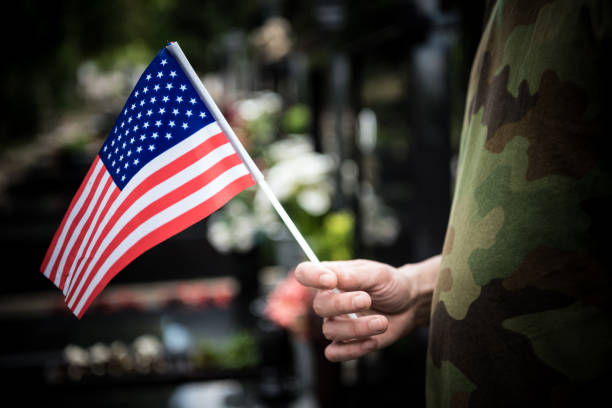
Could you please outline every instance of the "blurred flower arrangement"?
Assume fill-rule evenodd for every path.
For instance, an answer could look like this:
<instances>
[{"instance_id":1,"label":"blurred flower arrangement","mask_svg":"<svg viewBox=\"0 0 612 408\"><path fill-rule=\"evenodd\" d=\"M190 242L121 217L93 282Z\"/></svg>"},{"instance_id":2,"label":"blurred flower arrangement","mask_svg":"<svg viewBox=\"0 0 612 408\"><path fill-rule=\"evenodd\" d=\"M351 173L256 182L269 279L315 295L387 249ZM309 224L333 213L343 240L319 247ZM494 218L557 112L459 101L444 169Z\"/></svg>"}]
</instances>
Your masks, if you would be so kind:
<instances>
[{"instance_id":1,"label":"blurred flower arrangement","mask_svg":"<svg viewBox=\"0 0 612 408\"><path fill-rule=\"evenodd\" d=\"M310 113L304 105L296 105L281 114L282 104L280 96L270 92L264 92L236 103L230 115L233 127L237 134L244 136L246 147L265 174L268 184L314 250L323 259L346 259L352 255L353 216L349 213L332 211L332 203L334 191L332 177L337 164L331 156L316 152L310 139L305 133L309 125ZM286 230L266 197L257 189L249 189L236 197L209 218L207 236L212 245L221 253L249 251L258 245L274 246L286 238ZM275 141L278 133L286 135Z\"/></svg>"},{"instance_id":2,"label":"blurred flower arrangement","mask_svg":"<svg viewBox=\"0 0 612 408\"><path fill-rule=\"evenodd\" d=\"M300 336L308 336L308 327L307 316L312 298L311 290L298 283L292 271L290 272L285 279L280 282L268 296L264 312L268 318L280 326Z\"/></svg>"}]
</instances>

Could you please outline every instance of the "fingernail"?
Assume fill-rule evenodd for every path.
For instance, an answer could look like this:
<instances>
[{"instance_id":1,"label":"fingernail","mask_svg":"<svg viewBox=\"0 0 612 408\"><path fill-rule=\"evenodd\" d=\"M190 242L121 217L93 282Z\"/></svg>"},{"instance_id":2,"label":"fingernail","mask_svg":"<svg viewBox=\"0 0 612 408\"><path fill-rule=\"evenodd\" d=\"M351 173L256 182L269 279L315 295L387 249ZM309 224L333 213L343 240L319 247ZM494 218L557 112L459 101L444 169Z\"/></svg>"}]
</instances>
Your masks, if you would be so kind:
<instances>
[{"instance_id":1,"label":"fingernail","mask_svg":"<svg viewBox=\"0 0 612 408\"><path fill-rule=\"evenodd\" d=\"M352 302L354 308L357 309L361 309L365 308L368 304L368 298L367 296L363 294L359 294L359 295L354 296Z\"/></svg>"},{"instance_id":2,"label":"fingernail","mask_svg":"<svg viewBox=\"0 0 612 408\"><path fill-rule=\"evenodd\" d=\"M383 319L379 317L377 317L370 320L369 319L368 326L369 328L374 331L381 331L383 330L385 325Z\"/></svg>"},{"instance_id":3,"label":"fingernail","mask_svg":"<svg viewBox=\"0 0 612 408\"><path fill-rule=\"evenodd\" d=\"M319 280L321 285L328 287L334 286L335 282L334 276L333 275L328 273L325 273L321 275Z\"/></svg>"}]
</instances>

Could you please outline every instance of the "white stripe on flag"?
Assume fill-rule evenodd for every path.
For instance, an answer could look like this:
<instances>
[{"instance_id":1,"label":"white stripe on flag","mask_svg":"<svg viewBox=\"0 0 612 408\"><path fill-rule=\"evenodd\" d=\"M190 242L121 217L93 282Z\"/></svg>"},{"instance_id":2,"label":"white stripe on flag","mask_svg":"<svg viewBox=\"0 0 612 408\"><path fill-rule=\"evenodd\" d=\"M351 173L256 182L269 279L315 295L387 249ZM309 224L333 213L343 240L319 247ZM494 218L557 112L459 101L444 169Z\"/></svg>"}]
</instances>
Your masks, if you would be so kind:
<instances>
[{"instance_id":1,"label":"white stripe on flag","mask_svg":"<svg viewBox=\"0 0 612 408\"><path fill-rule=\"evenodd\" d=\"M63 277L66 261L73 248L73 246L79 236L84 225L88 222L92 212L96 205L104 187L110 176L108 172L104 172L101 179L96 188L92 198L89 202L84 214L80 219L72 233L64 250L58 267L57 274Z\"/></svg>"},{"instance_id":2,"label":"white stripe on flag","mask_svg":"<svg viewBox=\"0 0 612 408\"><path fill-rule=\"evenodd\" d=\"M160 227L200 204L205 202L231 183L241 177L250 174L245 165L241 163L226 171L214 180L192 194L155 215L139 226L130 234L123 241L106 260L102 266L96 273L84 292L79 303L73 309L74 303L78 296L81 290L80 286L69 301L68 305L76 315L79 315L81 309L86 303L92 292L105 274L120 257L125 252L143 238Z\"/></svg>"},{"instance_id":3,"label":"white stripe on flag","mask_svg":"<svg viewBox=\"0 0 612 408\"><path fill-rule=\"evenodd\" d=\"M93 182L96 178L98 173L103 166L103 162L99 159L94 170L86 183L86 185L73 208L66 221L54 248L51 256L46 268L45 267L44 275L49 278L65 239L66 239L66 235L69 230L71 225L81 208L93 185ZM57 273L55 277L54 284L59 287L59 285L61 274Z\"/></svg>"},{"instance_id":4,"label":"white stripe on flag","mask_svg":"<svg viewBox=\"0 0 612 408\"><path fill-rule=\"evenodd\" d=\"M76 267L80 262L82 258L83 253L85 249L85 244L89 242L90 237L104 208L113 192L117 190L117 188L113 181L111 180L106 192L106 193L102 199L94 217L90 223L86 233L83 238L82 242L81 242L76 256L73 261L68 275L65 283L63 291L64 295L67 293L67 289L73 277L74 272Z\"/></svg>"}]
</instances>

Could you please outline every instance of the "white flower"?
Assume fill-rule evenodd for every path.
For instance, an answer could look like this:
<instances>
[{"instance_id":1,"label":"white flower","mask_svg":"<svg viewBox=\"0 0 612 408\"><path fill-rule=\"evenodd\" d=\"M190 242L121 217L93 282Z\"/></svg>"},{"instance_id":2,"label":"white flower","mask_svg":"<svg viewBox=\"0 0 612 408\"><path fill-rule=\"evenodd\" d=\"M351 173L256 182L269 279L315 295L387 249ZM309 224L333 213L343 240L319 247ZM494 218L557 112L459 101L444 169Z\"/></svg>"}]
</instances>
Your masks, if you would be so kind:
<instances>
[{"instance_id":1,"label":"white flower","mask_svg":"<svg viewBox=\"0 0 612 408\"><path fill-rule=\"evenodd\" d=\"M298 193L297 198L298 203L308 214L315 216L319 216L325 213L330 209L331 203L331 198L329 193L322 188L308 188Z\"/></svg>"}]
</instances>

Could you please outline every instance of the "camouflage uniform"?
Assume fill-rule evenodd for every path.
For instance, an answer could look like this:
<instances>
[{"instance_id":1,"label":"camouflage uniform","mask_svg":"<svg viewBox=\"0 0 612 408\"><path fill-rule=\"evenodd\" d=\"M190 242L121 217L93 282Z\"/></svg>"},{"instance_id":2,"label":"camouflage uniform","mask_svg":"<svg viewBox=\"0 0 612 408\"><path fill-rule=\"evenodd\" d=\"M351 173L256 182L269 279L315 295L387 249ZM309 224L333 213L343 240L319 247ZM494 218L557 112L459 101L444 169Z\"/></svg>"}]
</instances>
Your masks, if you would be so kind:
<instances>
[{"instance_id":1,"label":"camouflage uniform","mask_svg":"<svg viewBox=\"0 0 612 408\"><path fill-rule=\"evenodd\" d=\"M499 1L492 10L472 68L462 135L457 183L444 247L440 272L432 306L432 319L427 367L427 402L432 407L564 406L591 400L595 394L605 395L612 384L612 308L611 261L606 236L612 234L612 155L608 148L611 90L609 77L612 73L607 59L612 25L611 1L527 0L523 1Z\"/></svg>"}]
</instances>

